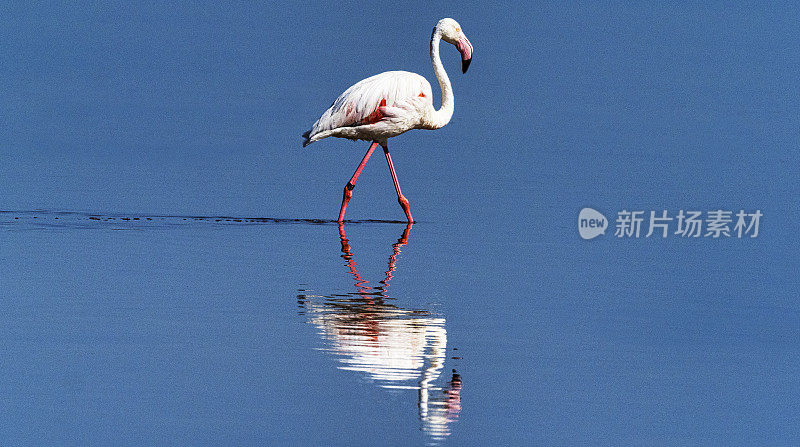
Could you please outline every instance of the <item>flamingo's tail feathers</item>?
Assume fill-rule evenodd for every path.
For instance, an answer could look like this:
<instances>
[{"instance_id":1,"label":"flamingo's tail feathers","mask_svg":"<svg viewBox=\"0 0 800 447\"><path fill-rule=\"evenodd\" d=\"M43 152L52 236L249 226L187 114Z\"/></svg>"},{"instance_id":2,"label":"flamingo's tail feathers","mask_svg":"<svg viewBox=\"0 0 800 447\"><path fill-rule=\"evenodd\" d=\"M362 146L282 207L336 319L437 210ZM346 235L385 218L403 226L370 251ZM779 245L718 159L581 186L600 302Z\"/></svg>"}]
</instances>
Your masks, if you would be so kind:
<instances>
[{"instance_id":1,"label":"flamingo's tail feathers","mask_svg":"<svg viewBox=\"0 0 800 447\"><path fill-rule=\"evenodd\" d=\"M313 129L303 134L305 140L303 143L303 148L317 141L328 137L332 135L333 131L329 130L321 131L314 132Z\"/></svg>"},{"instance_id":2,"label":"flamingo's tail feathers","mask_svg":"<svg viewBox=\"0 0 800 447\"><path fill-rule=\"evenodd\" d=\"M305 139L302 144L304 148L305 147L306 147L312 143L310 136L311 132L311 130L304 132L302 136Z\"/></svg>"}]
</instances>

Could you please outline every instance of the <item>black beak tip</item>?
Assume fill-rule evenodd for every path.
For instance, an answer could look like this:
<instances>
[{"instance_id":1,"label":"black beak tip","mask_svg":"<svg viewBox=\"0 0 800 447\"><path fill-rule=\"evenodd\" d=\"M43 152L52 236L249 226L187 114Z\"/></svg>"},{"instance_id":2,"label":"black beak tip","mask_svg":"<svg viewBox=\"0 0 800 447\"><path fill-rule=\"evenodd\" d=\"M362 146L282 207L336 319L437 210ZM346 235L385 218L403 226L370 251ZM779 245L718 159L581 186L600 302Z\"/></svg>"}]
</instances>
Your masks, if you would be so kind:
<instances>
[{"instance_id":1,"label":"black beak tip","mask_svg":"<svg viewBox=\"0 0 800 447\"><path fill-rule=\"evenodd\" d=\"M464 60L462 60L462 73L466 73L470 65L472 58Z\"/></svg>"}]
</instances>

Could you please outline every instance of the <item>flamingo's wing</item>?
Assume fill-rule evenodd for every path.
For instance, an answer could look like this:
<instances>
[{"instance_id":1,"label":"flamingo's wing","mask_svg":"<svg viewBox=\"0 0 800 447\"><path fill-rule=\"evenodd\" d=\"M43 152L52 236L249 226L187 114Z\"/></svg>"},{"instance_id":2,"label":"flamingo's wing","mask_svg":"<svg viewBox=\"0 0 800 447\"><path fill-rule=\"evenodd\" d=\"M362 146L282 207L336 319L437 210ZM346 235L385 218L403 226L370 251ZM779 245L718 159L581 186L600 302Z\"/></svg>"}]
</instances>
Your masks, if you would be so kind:
<instances>
[{"instance_id":1,"label":"flamingo's wing","mask_svg":"<svg viewBox=\"0 0 800 447\"><path fill-rule=\"evenodd\" d=\"M350 87L336 99L329 109L325 111L309 131L302 135L310 140L317 133L343 127L355 126L375 123L381 120L385 114L380 110L384 107L394 110L398 107L402 108L408 101L421 96L431 98L431 87L425 78L417 74L403 71L392 71L379 74L363 80Z\"/></svg>"}]
</instances>

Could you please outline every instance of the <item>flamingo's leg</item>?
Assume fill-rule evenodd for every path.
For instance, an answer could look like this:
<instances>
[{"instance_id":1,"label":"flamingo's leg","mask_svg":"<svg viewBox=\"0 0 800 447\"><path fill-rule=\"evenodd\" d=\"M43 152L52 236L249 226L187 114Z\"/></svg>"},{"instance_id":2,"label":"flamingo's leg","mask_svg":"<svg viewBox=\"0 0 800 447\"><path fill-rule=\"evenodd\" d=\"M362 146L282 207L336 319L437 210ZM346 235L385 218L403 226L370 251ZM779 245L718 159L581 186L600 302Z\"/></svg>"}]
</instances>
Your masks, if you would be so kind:
<instances>
[{"instance_id":1,"label":"flamingo's leg","mask_svg":"<svg viewBox=\"0 0 800 447\"><path fill-rule=\"evenodd\" d=\"M414 222L411 214L408 200L403 196L395 171L391 157L388 149L388 145L383 145L384 152L393 180L397 194L399 203L403 209L406 215L407 219L410 224Z\"/></svg>"},{"instance_id":2,"label":"flamingo's leg","mask_svg":"<svg viewBox=\"0 0 800 447\"><path fill-rule=\"evenodd\" d=\"M338 220L339 223L343 222L346 208L352 196L352 191L354 188L356 182L368 160L379 143L377 142L373 142L358 166L355 172L345 187L343 193L343 197Z\"/></svg>"}]
</instances>

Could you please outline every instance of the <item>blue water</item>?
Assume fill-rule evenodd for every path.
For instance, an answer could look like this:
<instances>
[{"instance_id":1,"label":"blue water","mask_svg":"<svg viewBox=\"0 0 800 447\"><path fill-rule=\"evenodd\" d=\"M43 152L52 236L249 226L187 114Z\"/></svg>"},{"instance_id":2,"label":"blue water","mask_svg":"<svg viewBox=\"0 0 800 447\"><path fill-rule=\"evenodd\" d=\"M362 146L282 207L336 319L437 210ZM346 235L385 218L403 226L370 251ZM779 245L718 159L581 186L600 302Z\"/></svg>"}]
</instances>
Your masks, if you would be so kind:
<instances>
[{"instance_id":1,"label":"blue water","mask_svg":"<svg viewBox=\"0 0 800 447\"><path fill-rule=\"evenodd\" d=\"M783 443L797 438L798 313L794 256L776 251L765 234L750 240L580 240L571 227L559 240L529 237L513 240L506 231L486 232L486 226L463 223L419 223L408 229L402 223L356 222L344 225L345 247L337 224L206 217L71 214L41 211L0 213L4 293L2 387L8 405L1 435L16 444L385 444L562 444Z\"/></svg>"},{"instance_id":2,"label":"blue water","mask_svg":"<svg viewBox=\"0 0 800 447\"><path fill-rule=\"evenodd\" d=\"M367 4L250 5L106 3L99 5L0 5L0 106L0 398L0 440L9 445L796 445L800 442L800 328L798 236L800 157L797 5L697 5L678 8L663 4L480 5L467 2ZM388 142L400 182L418 222L407 228L382 156L371 159L358 181L343 229L334 223L343 189L368 144L326 140L302 150L300 136L340 92L359 79L391 68L419 72L435 84L427 57L430 28L443 16L456 17L476 49L470 72L461 76L457 51L443 46L442 59L453 80L456 108L452 123L438 131L412 131ZM762 212L758 237L683 238L671 231L669 237L640 238L614 237L617 212L700 210ZM606 233L590 241L580 239L576 219L585 206L600 211L610 222Z\"/></svg>"}]
</instances>

